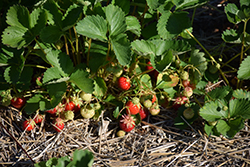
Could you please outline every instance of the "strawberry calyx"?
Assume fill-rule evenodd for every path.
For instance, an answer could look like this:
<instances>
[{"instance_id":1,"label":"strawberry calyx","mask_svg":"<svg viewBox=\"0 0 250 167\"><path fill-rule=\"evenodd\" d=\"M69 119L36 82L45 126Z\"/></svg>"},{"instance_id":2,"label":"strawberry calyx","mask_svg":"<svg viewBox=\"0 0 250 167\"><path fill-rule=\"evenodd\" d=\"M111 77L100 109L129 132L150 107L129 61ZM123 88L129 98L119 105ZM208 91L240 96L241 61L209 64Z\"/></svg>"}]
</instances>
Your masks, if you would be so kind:
<instances>
[{"instance_id":1,"label":"strawberry calyx","mask_svg":"<svg viewBox=\"0 0 250 167\"><path fill-rule=\"evenodd\" d=\"M135 126L135 119L130 115L122 115L121 119L120 120L120 124L119 124L121 129L125 131L126 132L128 132L132 130Z\"/></svg>"}]
</instances>

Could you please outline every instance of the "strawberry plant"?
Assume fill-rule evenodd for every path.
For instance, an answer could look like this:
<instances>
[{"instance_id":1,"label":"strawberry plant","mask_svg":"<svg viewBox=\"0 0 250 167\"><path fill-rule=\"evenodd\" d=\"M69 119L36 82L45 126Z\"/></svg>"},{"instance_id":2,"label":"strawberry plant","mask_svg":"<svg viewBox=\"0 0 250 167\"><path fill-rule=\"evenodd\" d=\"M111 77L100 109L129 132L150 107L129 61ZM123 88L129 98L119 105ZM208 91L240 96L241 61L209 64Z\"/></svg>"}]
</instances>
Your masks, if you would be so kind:
<instances>
[{"instance_id":1,"label":"strawberry plant","mask_svg":"<svg viewBox=\"0 0 250 167\"><path fill-rule=\"evenodd\" d=\"M42 161L33 165L36 167L47 167L58 166L62 164L63 164L63 166L73 167L74 166L82 166L91 167L94 161L94 158L93 153L87 150L82 150L78 149L80 150L75 150L72 157L66 156L58 158L55 157L51 158L47 161Z\"/></svg>"},{"instance_id":2,"label":"strawberry plant","mask_svg":"<svg viewBox=\"0 0 250 167\"><path fill-rule=\"evenodd\" d=\"M229 138L234 137L237 132L241 130L244 126L244 121L250 117L249 112L250 102L247 97L250 93L242 90L233 90L229 87L223 87L215 89L207 94L205 104L200 110L200 114L207 122L205 126L205 130L208 135L212 134L213 135L219 135L221 134ZM234 99L231 98L234 97Z\"/></svg>"}]
</instances>

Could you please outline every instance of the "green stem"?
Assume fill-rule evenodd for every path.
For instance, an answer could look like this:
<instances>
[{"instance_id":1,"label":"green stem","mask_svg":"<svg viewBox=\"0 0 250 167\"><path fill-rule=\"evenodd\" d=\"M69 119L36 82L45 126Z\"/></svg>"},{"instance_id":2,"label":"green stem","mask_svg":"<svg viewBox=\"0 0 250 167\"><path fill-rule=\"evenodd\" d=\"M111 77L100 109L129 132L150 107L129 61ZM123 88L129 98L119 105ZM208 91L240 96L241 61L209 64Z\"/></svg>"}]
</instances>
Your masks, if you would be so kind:
<instances>
[{"instance_id":1,"label":"green stem","mask_svg":"<svg viewBox=\"0 0 250 167\"><path fill-rule=\"evenodd\" d=\"M45 56L46 54L46 53L43 48L42 48L40 44L37 40L36 38L34 39L35 41L38 45L41 50L44 54Z\"/></svg>"},{"instance_id":2,"label":"green stem","mask_svg":"<svg viewBox=\"0 0 250 167\"><path fill-rule=\"evenodd\" d=\"M191 24L192 26L193 24L194 18L195 16L196 8L194 8L192 17Z\"/></svg>"},{"instance_id":3,"label":"green stem","mask_svg":"<svg viewBox=\"0 0 250 167\"><path fill-rule=\"evenodd\" d=\"M211 54L207 51L205 47L194 37L192 33L190 33L186 28L186 30L188 33L199 45L210 58L214 63L215 61L215 64L218 64ZM221 69L220 67L219 70L223 78L228 85L229 85L229 82L225 76L222 70Z\"/></svg>"},{"instance_id":4,"label":"green stem","mask_svg":"<svg viewBox=\"0 0 250 167\"><path fill-rule=\"evenodd\" d=\"M71 28L70 30L69 28L69 40L72 50L72 55L74 63L76 66L76 61L75 50L74 46L72 42Z\"/></svg>"},{"instance_id":5,"label":"green stem","mask_svg":"<svg viewBox=\"0 0 250 167\"><path fill-rule=\"evenodd\" d=\"M64 40L65 44L66 54L69 55L69 53L67 41L66 35L64 35Z\"/></svg>"},{"instance_id":6,"label":"green stem","mask_svg":"<svg viewBox=\"0 0 250 167\"><path fill-rule=\"evenodd\" d=\"M240 57L240 65L242 63L243 57L244 48L245 38L246 32L247 20L245 20L244 23L243 33L242 42L241 50ZM237 82L237 90L240 86L241 88L242 83L243 82L238 79Z\"/></svg>"},{"instance_id":7,"label":"green stem","mask_svg":"<svg viewBox=\"0 0 250 167\"><path fill-rule=\"evenodd\" d=\"M110 59L109 58L109 54L111 46L110 41L108 44L108 48L106 56L106 60Z\"/></svg>"},{"instance_id":8,"label":"green stem","mask_svg":"<svg viewBox=\"0 0 250 167\"><path fill-rule=\"evenodd\" d=\"M25 64L25 66L34 67L44 69L48 69L48 67L46 67L38 65L29 64Z\"/></svg>"},{"instance_id":9,"label":"green stem","mask_svg":"<svg viewBox=\"0 0 250 167\"><path fill-rule=\"evenodd\" d=\"M76 40L75 43L76 41L76 47L77 59L77 63L80 64L81 62L81 58L79 50L79 47L78 36L74 25L73 28Z\"/></svg>"},{"instance_id":10,"label":"green stem","mask_svg":"<svg viewBox=\"0 0 250 167\"><path fill-rule=\"evenodd\" d=\"M92 41L91 37L89 40L89 44L87 58L87 66L89 66L89 62L90 54L90 50Z\"/></svg>"}]
</instances>

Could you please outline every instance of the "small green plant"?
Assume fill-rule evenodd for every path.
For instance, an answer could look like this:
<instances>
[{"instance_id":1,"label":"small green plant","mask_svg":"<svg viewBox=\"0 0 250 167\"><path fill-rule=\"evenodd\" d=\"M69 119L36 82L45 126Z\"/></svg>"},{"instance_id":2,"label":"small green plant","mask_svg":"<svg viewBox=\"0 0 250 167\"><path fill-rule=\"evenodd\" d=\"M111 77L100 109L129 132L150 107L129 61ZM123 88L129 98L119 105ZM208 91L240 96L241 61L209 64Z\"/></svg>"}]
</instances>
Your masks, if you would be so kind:
<instances>
[{"instance_id":1,"label":"small green plant","mask_svg":"<svg viewBox=\"0 0 250 167\"><path fill-rule=\"evenodd\" d=\"M208 93L205 97L205 104L200 110L200 115L207 121L204 128L206 133L209 135L218 135L222 134L224 136L229 138L233 138L237 132L238 132L244 127L244 123L246 119L250 119L250 92L244 91L239 89L237 90L232 90L229 86L225 87L217 88Z\"/></svg>"},{"instance_id":2,"label":"small green plant","mask_svg":"<svg viewBox=\"0 0 250 167\"><path fill-rule=\"evenodd\" d=\"M94 157L92 153L93 152L91 152L87 150L75 150L73 154L73 157L65 156L66 157L56 158L57 157L52 158L45 162L45 161L40 162L35 164L34 166L37 167L73 167L77 166L86 167L91 167L94 161Z\"/></svg>"}]
</instances>

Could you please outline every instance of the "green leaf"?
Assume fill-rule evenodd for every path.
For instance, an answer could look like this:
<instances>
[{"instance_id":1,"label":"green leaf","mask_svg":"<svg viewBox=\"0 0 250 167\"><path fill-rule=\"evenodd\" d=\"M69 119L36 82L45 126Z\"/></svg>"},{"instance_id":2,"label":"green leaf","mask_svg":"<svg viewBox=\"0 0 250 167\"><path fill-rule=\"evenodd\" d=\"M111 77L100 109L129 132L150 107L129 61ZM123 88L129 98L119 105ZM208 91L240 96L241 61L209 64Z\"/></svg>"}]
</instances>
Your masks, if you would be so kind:
<instances>
[{"instance_id":1,"label":"green leaf","mask_svg":"<svg viewBox=\"0 0 250 167\"><path fill-rule=\"evenodd\" d=\"M147 90L148 89L152 88L151 77L147 74L143 74L140 79L141 86L143 86L143 88Z\"/></svg>"},{"instance_id":2,"label":"green leaf","mask_svg":"<svg viewBox=\"0 0 250 167\"><path fill-rule=\"evenodd\" d=\"M19 5L15 5L11 7L10 8L7 13L6 18L6 22L10 25L15 27L24 28L30 29L31 28L30 25L30 19L29 12L27 8Z\"/></svg>"},{"instance_id":3,"label":"green leaf","mask_svg":"<svg viewBox=\"0 0 250 167\"><path fill-rule=\"evenodd\" d=\"M77 22L79 17L83 10L83 7L81 6L79 6L75 4L74 4L70 6L67 10L62 20L62 27L63 27L62 31L65 31L69 29L74 26Z\"/></svg>"},{"instance_id":4,"label":"green leaf","mask_svg":"<svg viewBox=\"0 0 250 167\"><path fill-rule=\"evenodd\" d=\"M46 163L46 167L55 167L53 166L57 165L58 161L58 158L54 157L52 158L50 158Z\"/></svg>"},{"instance_id":5,"label":"green leaf","mask_svg":"<svg viewBox=\"0 0 250 167\"><path fill-rule=\"evenodd\" d=\"M156 10L159 5L159 4L158 0L146 0L147 4L149 7L150 8L153 10Z\"/></svg>"},{"instance_id":6,"label":"green leaf","mask_svg":"<svg viewBox=\"0 0 250 167\"><path fill-rule=\"evenodd\" d=\"M250 101L245 99L233 99L235 100L231 100L229 104L229 110L231 119L232 118L239 116L243 117L245 119L250 119Z\"/></svg>"},{"instance_id":7,"label":"green leaf","mask_svg":"<svg viewBox=\"0 0 250 167\"><path fill-rule=\"evenodd\" d=\"M40 100L44 97L40 94L37 94L27 100L27 104L25 106L25 111L27 114L31 114L38 110L39 108L39 104Z\"/></svg>"},{"instance_id":8,"label":"green leaf","mask_svg":"<svg viewBox=\"0 0 250 167\"><path fill-rule=\"evenodd\" d=\"M57 79L61 78L60 71L59 69L55 67L52 67L48 69L44 72L43 81L43 83L46 83L55 79Z\"/></svg>"},{"instance_id":9,"label":"green leaf","mask_svg":"<svg viewBox=\"0 0 250 167\"><path fill-rule=\"evenodd\" d=\"M94 86L95 84L95 89L94 94L98 97L103 97L106 93L107 91L107 87L105 82L103 78L98 77L95 79Z\"/></svg>"},{"instance_id":10,"label":"green leaf","mask_svg":"<svg viewBox=\"0 0 250 167\"><path fill-rule=\"evenodd\" d=\"M117 59L120 64L124 66L129 64L131 60L131 56L130 43L127 38L127 35L125 34L119 34L121 35L114 36L110 39L111 41L112 46Z\"/></svg>"},{"instance_id":11,"label":"green leaf","mask_svg":"<svg viewBox=\"0 0 250 167\"><path fill-rule=\"evenodd\" d=\"M163 89L165 93L166 92L168 94L168 98L169 97L173 99L175 95L175 94L177 91L172 87L170 88L165 88Z\"/></svg>"},{"instance_id":12,"label":"green leaf","mask_svg":"<svg viewBox=\"0 0 250 167\"><path fill-rule=\"evenodd\" d=\"M109 27L110 36L116 36L120 34L125 32L126 30L126 22L125 15L121 8L117 7L119 6L115 6L111 4L105 8L106 20L108 21Z\"/></svg>"},{"instance_id":13,"label":"green leaf","mask_svg":"<svg viewBox=\"0 0 250 167\"><path fill-rule=\"evenodd\" d=\"M191 51L191 54L189 62L191 64L199 70L199 73L196 69L193 73L193 76L195 80L199 81L201 79L205 72L207 68L207 62L205 57L203 56L206 55L202 52L198 52L200 51L197 49Z\"/></svg>"},{"instance_id":14,"label":"green leaf","mask_svg":"<svg viewBox=\"0 0 250 167\"><path fill-rule=\"evenodd\" d=\"M120 107L118 105L115 110L114 109L113 114L114 118L118 118L118 117L120 113Z\"/></svg>"},{"instance_id":15,"label":"green leaf","mask_svg":"<svg viewBox=\"0 0 250 167\"><path fill-rule=\"evenodd\" d=\"M207 93L208 95L209 96L205 96L205 101L207 101L212 100L209 98L212 98L213 102L214 101L218 99L222 99L226 97L231 91L232 93L232 88L229 86L225 86L221 87L218 87Z\"/></svg>"},{"instance_id":16,"label":"green leaf","mask_svg":"<svg viewBox=\"0 0 250 167\"><path fill-rule=\"evenodd\" d=\"M173 51L169 50L164 54L163 54L160 56L156 56L154 62L155 60L155 69L160 72L162 72L169 67L172 61L173 55L172 56L172 52ZM153 62L153 59L151 59L151 62ZM152 64L153 66L153 63Z\"/></svg>"},{"instance_id":17,"label":"green leaf","mask_svg":"<svg viewBox=\"0 0 250 167\"><path fill-rule=\"evenodd\" d=\"M136 40L131 43L132 49L134 51L139 55L144 56L155 55L156 51L156 46L150 41L140 40Z\"/></svg>"},{"instance_id":18,"label":"green leaf","mask_svg":"<svg viewBox=\"0 0 250 167\"><path fill-rule=\"evenodd\" d=\"M237 73L237 77L240 79L250 79L250 70L249 66L250 62L250 56L249 56L245 58L240 65L239 69Z\"/></svg>"},{"instance_id":19,"label":"green leaf","mask_svg":"<svg viewBox=\"0 0 250 167\"><path fill-rule=\"evenodd\" d=\"M105 41L107 40L107 36L106 36L108 28L107 27L107 23L104 19L104 18L98 15L96 16L88 16L86 17L82 20L77 23L76 28L77 33L82 34L80 35L86 36L93 39L97 39L101 41Z\"/></svg>"},{"instance_id":20,"label":"green leaf","mask_svg":"<svg viewBox=\"0 0 250 167\"><path fill-rule=\"evenodd\" d=\"M75 150L73 154L73 159L68 165L68 166L85 167L91 167L94 161L94 158L93 153L87 150L83 150L79 149L80 150Z\"/></svg>"},{"instance_id":21,"label":"green leaf","mask_svg":"<svg viewBox=\"0 0 250 167\"><path fill-rule=\"evenodd\" d=\"M8 26L4 31L2 37L2 43L8 46L13 47L19 49L30 44L33 41L34 37L29 33L27 28L23 27L12 26Z\"/></svg>"},{"instance_id":22,"label":"green leaf","mask_svg":"<svg viewBox=\"0 0 250 167\"><path fill-rule=\"evenodd\" d=\"M166 89L169 88L174 87L178 84L179 80L179 78L176 74L175 72L175 74L171 74L167 72L162 72L158 74L157 79L156 88L162 89Z\"/></svg>"},{"instance_id":23,"label":"green leaf","mask_svg":"<svg viewBox=\"0 0 250 167\"><path fill-rule=\"evenodd\" d=\"M204 129L206 133L206 134L210 136L210 135L214 135L213 132L213 130L214 126L211 126L207 124L205 124Z\"/></svg>"},{"instance_id":24,"label":"green leaf","mask_svg":"<svg viewBox=\"0 0 250 167\"><path fill-rule=\"evenodd\" d=\"M66 167L71 161L71 159L67 156L63 156L65 157L62 157L58 159L58 163L57 163L56 167Z\"/></svg>"},{"instance_id":25,"label":"green leaf","mask_svg":"<svg viewBox=\"0 0 250 167\"><path fill-rule=\"evenodd\" d=\"M217 123L216 127L219 133L223 134L222 135L227 137L227 133L230 129L230 127L227 123L227 122L223 120L219 120Z\"/></svg>"},{"instance_id":26,"label":"green leaf","mask_svg":"<svg viewBox=\"0 0 250 167\"><path fill-rule=\"evenodd\" d=\"M40 9L42 8L38 8L34 10L30 15L30 23L32 28L31 30L34 36L38 35L45 26L47 22L47 15L45 11L46 10Z\"/></svg>"},{"instance_id":27,"label":"green leaf","mask_svg":"<svg viewBox=\"0 0 250 167\"><path fill-rule=\"evenodd\" d=\"M62 15L61 11L57 8L56 2L55 4L54 0L47 0L45 4L43 5L44 9L46 9L48 13L49 17L50 18L51 18L50 22L54 25L58 26L61 31L62 29Z\"/></svg>"},{"instance_id":28,"label":"green leaf","mask_svg":"<svg viewBox=\"0 0 250 167\"><path fill-rule=\"evenodd\" d=\"M227 137L229 138L233 138L236 134L237 133L243 128L244 128L244 119L243 119L239 117L239 118L233 120L229 120L228 123L228 124L230 127L230 129L227 133Z\"/></svg>"},{"instance_id":29,"label":"green leaf","mask_svg":"<svg viewBox=\"0 0 250 167\"><path fill-rule=\"evenodd\" d=\"M58 83L55 83L47 85L47 90L49 94L51 99L50 103L52 107L55 107L61 100L63 96L67 89L67 86L66 82L62 82Z\"/></svg>"},{"instance_id":30,"label":"green leaf","mask_svg":"<svg viewBox=\"0 0 250 167\"><path fill-rule=\"evenodd\" d=\"M141 33L141 26L137 18L132 16L127 16L126 19L127 31L130 31L135 34L139 37Z\"/></svg>"},{"instance_id":31,"label":"green leaf","mask_svg":"<svg viewBox=\"0 0 250 167\"><path fill-rule=\"evenodd\" d=\"M26 66L22 69L22 73L21 71L20 76L18 80L16 88L18 89L25 90L29 90L30 88L31 82L30 82L32 78L33 72L33 68Z\"/></svg>"},{"instance_id":32,"label":"green leaf","mask_svg":"<svg viewBox=\"0 0 250 167\"><path fill-rule=\"evenodd\" d=\"M70 77L70 78L69 82L70 81L77 85L81 90L87 93L92 93L94 89L94 84L93 80L88 77L90 75L87 72L80 68L76 68L78 69L72 73Z\"/></svg>"},{"instance_id":33,"label":"green leaf","mask_svg":"<svg viewBox=\"0 0 250 167\"><path fill-rule=\"evenodd\" d=\"M238 99L246 99L250 100L250 92L246 91L247 90L238 89L233 91L233 95L232 96Z\"/></svg>"},{"instance_id":34,"label":"green leaf","mask_svg":"<svg viewBox=\"0 0 250 167\"><path fill-rule=\"evenodd\" d=\"M112 0L112 4L116 6L119 6L127 16L128 12L129 14L130 8L130 1L128 0Z\"/></svg>"},{"instance_id":35,"label":"green leaf","mask_svg":"<svg viewBox=\"0 0 250 167\"><path fill-rule=\"evenodd\" d=\"M207 0L173 0L173 2L176 6L176 9L174 10L184 10L192 8L195 8L200 6L203 5L209 1Z\"/></svg>"},{"instance_id":36,"label":"green leaf","mask_svg":"<svg viewBox=\"0 0 250 167\"><path fill-rule=\"evenodd\" d=\"M225 101L221 100L216 100L218 101L212 101L208 103L204 103L206 104L200 109L200 116L201 116L207 121L215 121L223 118L227 118L228 116L228 110L224 111L222 107L226 105Z\"/></svg>"},{"instance_id":37,"label":"green leaf","mask_svg":"<svg viewBox=\"0 0 250 167\"><path fill-rule=\"evenodd\" d=\"M183 32L186 29L191 27L190 18L189 20L188 14L187 12L183 12L183 11L172 13L170 11L168 12L163 13L158 21L157 28L159 34L161 38L166 39L171 39L177 36Z\"/></svg>"},{"instance_id":38,"label":"green leaf","mask_svg":"<svg viewBox=\"0 0 250 167\"><path fill-rule=\"evenodd\" d=\"M238 7L233 3L228 3L226 7L225 8L225 12L227 16L229 22L236 24L237 24L242 21L241 20L238 16L237 17L239 11Z\"/></svg>"},{"instance_id":39,"label":"green leaf","mask_svg":"<svg viewBox=\"0 0 250 167\"><path fill-rule=\"evenodd\" d=\"M50 43L54 43L60 39L64 32L57 26L48 26L44 28L43 28L40 34L40 36L43 42Z\"/></svg>"},{"instance_id":40,"label":"green leaf","mask_svg":"<svg viewBox=\"0 0 250 167\"><path fill-rule=\"evenodd\" d=\"M223 31L222 35L222 39L226 42L231 43L241 43L240 34L242 34L233 29L229 29L231 30L227 30Z\"/></svg>"},{"instance_id":41,"label":"green leaf","mask_svg":"<svg viewBox=\"0 0 250 167\"><path fill-rule=\"evenodd\" d=\"M57 67L60 72L60 76L61 75L65 77L69 76L73 70L74 68L73 64L70 58L66 53L62 52L59 50L51 50L47 53L46 57L49 62L50 62L56 69Z\"/></svg>"}]
</instances>

